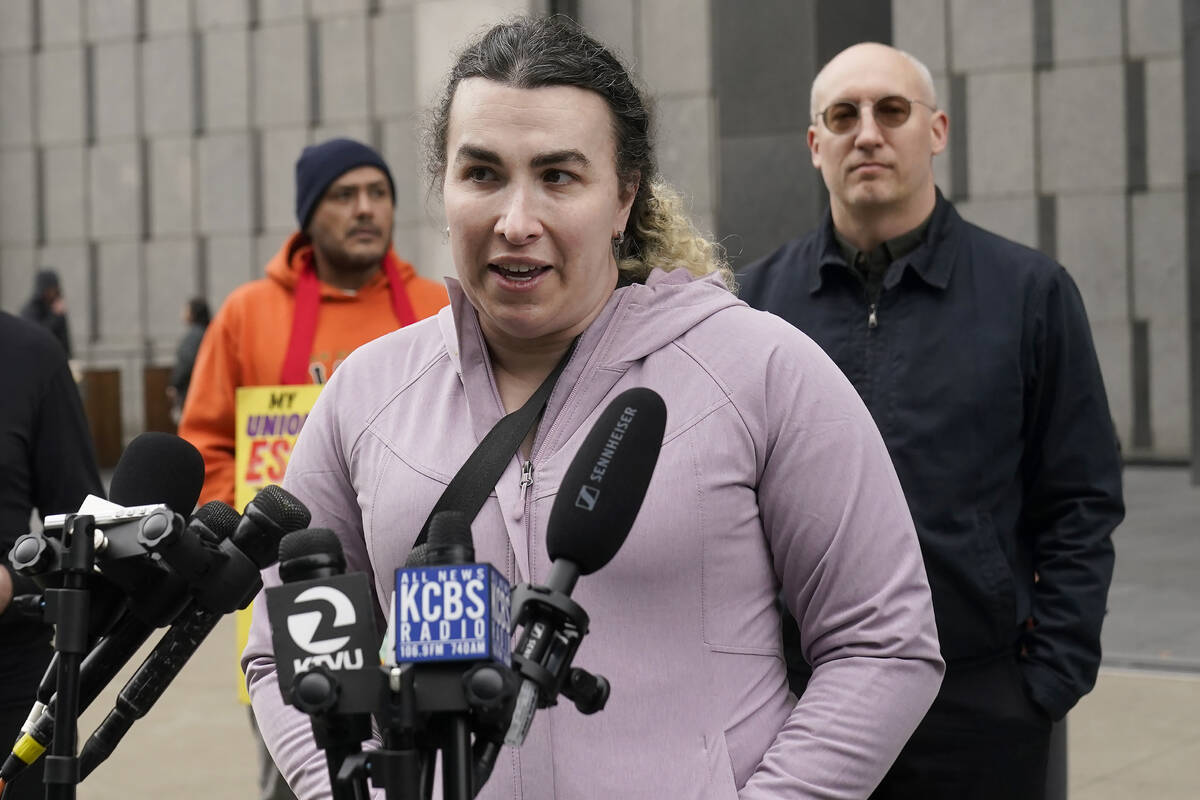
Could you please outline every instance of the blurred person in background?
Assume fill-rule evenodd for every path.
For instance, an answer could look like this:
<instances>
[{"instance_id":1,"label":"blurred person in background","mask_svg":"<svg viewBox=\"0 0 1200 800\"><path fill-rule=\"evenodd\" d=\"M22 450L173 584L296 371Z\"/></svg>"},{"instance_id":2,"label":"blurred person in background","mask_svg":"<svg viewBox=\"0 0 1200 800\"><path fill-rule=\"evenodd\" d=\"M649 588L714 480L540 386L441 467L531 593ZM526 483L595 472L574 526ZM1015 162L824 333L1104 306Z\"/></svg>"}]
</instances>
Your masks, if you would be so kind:
<instances>
[{"instance_id":1,"label":"blurred person in background","mask_svg":"<svg viewBox=\"0 0 1200 800\"><path fill-rule=\"evenodd\" d=\"M21 317L42 326L48 330L61 345L68 359L72 358L72 350L69 333L66 306L57 272L52 269L42 269L36 273L33 294L21 310Z\"/></svg>"},{"instance_id":2,"label":"blurred person in background","mask_svg":"<svg viewBox=\"0 0 1200 800\"><path fill-rule=\"evenodd\" d=\"M30 531L31 516L35 509L39 517L76 511L88 494L104 496L88 424L61 343L42 327L0 311L0 358L6 367L6 389L0 393L0 741L6 751L16 739L36 697L37 687L54 653L51 644L53 628L37 614L13 603L14 597L42 592L33 581L11 572L7 554L16 539ZM4 800L38 800L46 796L42 780L45 759L39 759L5 790Z\"/></svg>"},{"instance_id":3,"label":"blurred person in background","mask_svg":"<svg viewBox=\"0 0 1200 800\"><path fill-rule=\"evenodd\" d=\"M739 278L741 296L751 305L777 314L816 340L854 384L884 436L915 521L931 586L946 674L938 698L874 795L879 800L1036 800L1044 795L1052 725L1094 686L1100 661L1100 634L1114 562L1111 534L1123 517L1121 460L1083 301L1069 273L1050 258L964 221L935 185L932 159L946 147L949 119L937 103L930 71L906 52L867 42L848 48L823 67L811 86L810 156L829 190L830 208L822 225L752 265ZM788 660L803 673L801 655L793 651Z\"/></svg>"},{"instance_id":4,"label":"blurred person in background","mask_svg":"<svg viewBox=\"0 0 1200 800\"><path fill-rule=\"evenodd\" d=\"M197 297L191 299L185 304L182 315L186 330L177 347L175 361L166 390L166 394L172 406L172 419L178 424L184 401L185 401L195 362L203 336L210 322L210 312L208 304L204 298Z\"/></svg>"},{"instance_id":5,"label":"blurred person in background","mask_svg":"<svg viewBox=\"0 0 1200 800\"><path fill-rule=\"evenodd\" d=\"M369 341L436 313L448 300L444 286L419 276L411 264L399 258L392 247L396 187L389 167L375 149L351 139L336 138L303 148L295 167L295 209L298 228L265 267L266 276L239 287L227 297L202 339L180 420L179 434L197 447L205 461L206 478L199 504L217 500L235 504L236 389L247 386L324 384L353 349ZM262 800L287 800L292 796L254 730L260 749L260 789ZM239 613L240 638L244 636L247 614Z\"/></svg>"}]
</instances>

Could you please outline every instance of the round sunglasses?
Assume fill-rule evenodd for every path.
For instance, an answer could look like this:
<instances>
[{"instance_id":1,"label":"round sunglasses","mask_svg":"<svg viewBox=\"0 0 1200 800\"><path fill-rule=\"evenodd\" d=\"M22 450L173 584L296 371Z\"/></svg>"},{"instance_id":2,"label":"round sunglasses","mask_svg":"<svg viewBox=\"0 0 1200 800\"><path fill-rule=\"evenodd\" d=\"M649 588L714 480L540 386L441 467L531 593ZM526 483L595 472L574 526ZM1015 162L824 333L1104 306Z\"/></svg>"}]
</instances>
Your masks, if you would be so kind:
<instances>
[{"instance_id":1,"label":"round sunglasses","mask_svg":"<svg viewBox=\"0 0 1200 800\"><path fill-rule=\"evenodd\" d=\"M858 127L861 116L861 106L866 105L872 106L872 114L876 122L883 127L896 128L904 124L911 115L912 104L919 104L936 112L936 107L922 101L889 94L872 102L856 103L848 101L840 101L832 104L817 114L831 132L838 135L849 133Z\"/></svg>"}]
</instances>

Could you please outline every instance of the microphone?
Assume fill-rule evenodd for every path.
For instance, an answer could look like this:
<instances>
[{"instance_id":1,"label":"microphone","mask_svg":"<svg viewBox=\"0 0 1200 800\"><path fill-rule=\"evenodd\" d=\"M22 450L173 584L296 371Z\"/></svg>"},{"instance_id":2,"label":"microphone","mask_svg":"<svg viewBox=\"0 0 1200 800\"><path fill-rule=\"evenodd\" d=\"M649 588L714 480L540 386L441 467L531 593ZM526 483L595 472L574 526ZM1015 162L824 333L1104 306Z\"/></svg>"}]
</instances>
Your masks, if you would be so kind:
<instances>
[{"instance_id":1,"label":"microphone","mask_svg":"<svg viewBox=\"0 0 1200 800\"><path fill-rule=\"evenodd\" d=\"M125 573L126 585L120 586L108 575L94 571L88 577L89 600L86 633L89 644L100 636L106 636L79 665L79 711L86 707L157 626L170 623L187 600L186 586L142 554L138 566ZM95 514L98 526L108 526L111 530L95 534L101 560L113 537L120 538L113 526L126 528L162 506L161 499L189 513L203 487L203 459L193 445L176 436L155 433L138 435L119 457L110 486L110 502L89 494L77 514ZM9 780L42 755L53 738L54 724L52 696L56 689L62 655L57 650L40 683L34 705L10 756L0 768L0 780ZM19 573L29 575L51 589L61 586L66 514L47 516L43 532L20 537L10 552L10 561ZM131 604L141 611L130 612Z\"/></svg>"},{"instance_id":2,"label":"microphone","mask_svg":"<svg viewBox=\"0 0 1200 800\"><path fill-rule=\"evenodd\" d=\"M204 461L198 450L187 441L176 435L160 432L145 432L134 438L123 452L110 482L109 500L124 506L158 503L164 504L174 512L186 516L192 513L204 483Z\"/></svg>"},{"instance_id":3,"label":"microphone","mask_svg":"<svg viewBox=\"0 0 1200 800\"><path fill-rule=\"evenodd\" d=\"M374 622L371 588L367 576L360 572L345 574L345 560L341 543L333 531L319 528L290 532L280 543L279 554L281 585L266 590L266 600L280 692L284 701L309 715L316 744L325 751L334 800L354 800L354 788L337 779L344 760L361 751L361 742L371 736L371 712L382 704L384 683L378 657L379 639Z\"/></svg>"},{"instance_id":4,"label":"microphone","mask_svg":"<svg viewBox=\"0 0 1200 800\"><path fill-rule=\"evenodd\" d=\"M414 752L419 743L432 740L414 720L427 717L430 734L443 750L443 788L446 796L472 797L489 776L505 730L517 686L511 668L510 583L490 564L476 564L468 516L459 511L445 510L431 517L426 544L415 546L404 568L396 569L393 605L394 629L392 634L396 667L391 686L400 699L389 708L395 713L384 744L399 744L399 752ZM411 771L397 776L400 782L387 788L411 790L418 777Z\"/></svg>"},{"instance_id":5,"label":"microphone","mask_svg":"<svg viewBox=\"0 0 1200 800\"><path fill-rule=\"evenodd\" d=\"M552 564L545 586L518 585L513 597L515 623L524 627L511 659L523 679L504 744L517 747L524 742L536 708L554 705L559 692L571 699L582 713L593 713L604 707L610 690L607 681L570 665L589 624L586 612L569 598L579 576L591 574L607 564L624 543L642 505L661 448L666 422L666 410L662 398L655 391L639 387L620 393L601 413L571 462L560 485L548 520L547 548Z\"/></svg>"},{"instance_id":6,"label":"microphone","mask_svg":"<svg viewBox=\"0 0 1200 800\"><path fill-rule=\"evenodd\" d=\"M308 524L310 514L300 501L280 487L272 485L265 488L248 504L229 541L236 552L219 568L229 570L236 578L218 575L213 582L223 587L220 607L208 608L199 597L191 602L119 693L114 708L86 742L79 756L80 780L85 777L109 756L135 721L146 714L225 613L222 609L238 597L242 607L248 604L262 587L260 571L276 561L279 542L283 535ZM248 559L254 568L246 570L244 562Z\"/></svg>"},{"instance_id":7,"label":"microphone","mask_svg":"<svg viewBox=\"0 0 1200 800\"><path fill-rule=\"evenodd\" d=\"M306 711L313 695L305 692L304 679L318 668L341 686L328 707L318 712L367 713L377 708L381 685L378 664L379 635L375 629L371 589L367 576L360 572L345 574L345 560L340 541L332 530L318 528L295 531L282 539L279 551L281 585L269 588L265 593L280 692L285 701ZM315 692L318 681L314 679L307 688Z\"/></svg>"},{"instance_id":8,"label":"microphone","mask_svg":"<svg viewBox=\"0 0 1200 800\"><path fill-rule=\"evenodd\" d=\"M143 644L157 626L131 611L126 611L81 662L79 677L79 712L85 710ZM41 757L53 738L55 704L51 696L54 690L54 671L57 662L52 662L39 690L39 696L8 759L0 770L0 779L8 779ZM214 500L197 510L187 528L203 531L203 535L219 542L227 539L235 529L241 517L230 506Z\"/></svg>"}]
</instances>

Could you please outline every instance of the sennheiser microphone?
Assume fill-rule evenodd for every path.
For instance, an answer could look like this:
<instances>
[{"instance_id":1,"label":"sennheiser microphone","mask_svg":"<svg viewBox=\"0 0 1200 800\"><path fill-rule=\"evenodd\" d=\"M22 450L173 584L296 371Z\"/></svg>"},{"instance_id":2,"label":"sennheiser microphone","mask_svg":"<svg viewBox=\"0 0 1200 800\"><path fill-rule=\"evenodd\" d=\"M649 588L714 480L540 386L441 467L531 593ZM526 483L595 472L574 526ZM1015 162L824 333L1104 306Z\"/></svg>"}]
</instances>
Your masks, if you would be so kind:
<instances>
[{"instance_id":1,"label":"sennheiser microphone","mask_svg":"<svg viewBox=\"0 0 1200 800\"><path fill-rule=\"evenodd\" d=\"M325 751L334 800L352 800L356 795L352 788L337 779L344 760L361 751L361 743L371 736L371 713L382 705L384 682L378 659L379 637L374 622L372 593L367 576L360 572L345 574L345 556L337 535L327 528L296 531L283 538L279 550L279 571L283 583L265 591L279 688L284 700L310 716L315 743Z\"/></svg>"},{"instance_id":2,"label":"sennheiser microphone","mask_svg":"<svg viewBox=\"0 0 1200 800\"><path fill-rule=\"evenodd\" d=\"M79 756L80 778L85 777L112 752L135 721L146 714L215 626L225 611L211 609L198 598L191 602L120 692L114 708L86 742ZM247 571L239 560L231 558L222 565L239 575L238 580L215 580L218 584L228 588L228 598L242 598L247 606L262 585L260 570L275 562L278 554L278 543L285 534L307 525L311 515L300 501L278 486L267 486L248 504L229 541L238 552L257 568Z\"/></svg>"},{"instance_id":3,"label":"sennheiser microphone","mask_svg":"<svg viewBox=\"0 0 1200 800\"><path fill-rule=\"evenodd\" d=\"M666 409L661 397L654 391L639 387L622 392L607 406L585 438L563 477L548 520L547 547L552 564L545 586L519 585L513 595L514 622L524 627L513 656L514 668L524 677L504 743L516 747L524 742L536 708L552 705L561 691L585 714L602 709L608 697L608 681L570 666L587 627L588 615L569 596L579 576L595 572L611 560L623 544L641 508L661 448L666 422Z\"/></svg>"}]
</instances>

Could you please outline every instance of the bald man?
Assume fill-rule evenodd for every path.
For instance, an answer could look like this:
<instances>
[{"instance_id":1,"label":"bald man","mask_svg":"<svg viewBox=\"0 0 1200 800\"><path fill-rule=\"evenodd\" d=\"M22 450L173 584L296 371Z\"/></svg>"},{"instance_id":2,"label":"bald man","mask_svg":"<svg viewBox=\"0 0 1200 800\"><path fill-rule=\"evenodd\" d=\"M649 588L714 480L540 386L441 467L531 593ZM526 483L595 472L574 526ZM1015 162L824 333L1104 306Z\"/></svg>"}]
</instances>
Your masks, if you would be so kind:
<instances>
[{"instance_id":1,"label":"bald man","mask_svg":"<svg viewBox=\"0 0 1200 800\"><path fill-rule=\"evenodd\" d=\"M813 81L808 142L812 160L829 190L830 208L822 225L749 267L739 278L742 297L753 306L778 314L811 336L834 359L865 400L889 447L921 539L947 672L937 701L872 797L1029 800L1044 797L1049 729L1094 685L1100 658L1100 632L1113 565L1112 531L1123 517L1120 456L1093 343L1079 292L1067 272L1049 258L964 221L936 187L932 160L946 148L950 120L938 104L929 70L912 56L883 44L855 44L832 59Z\"/></svg>"}]
</instances>

